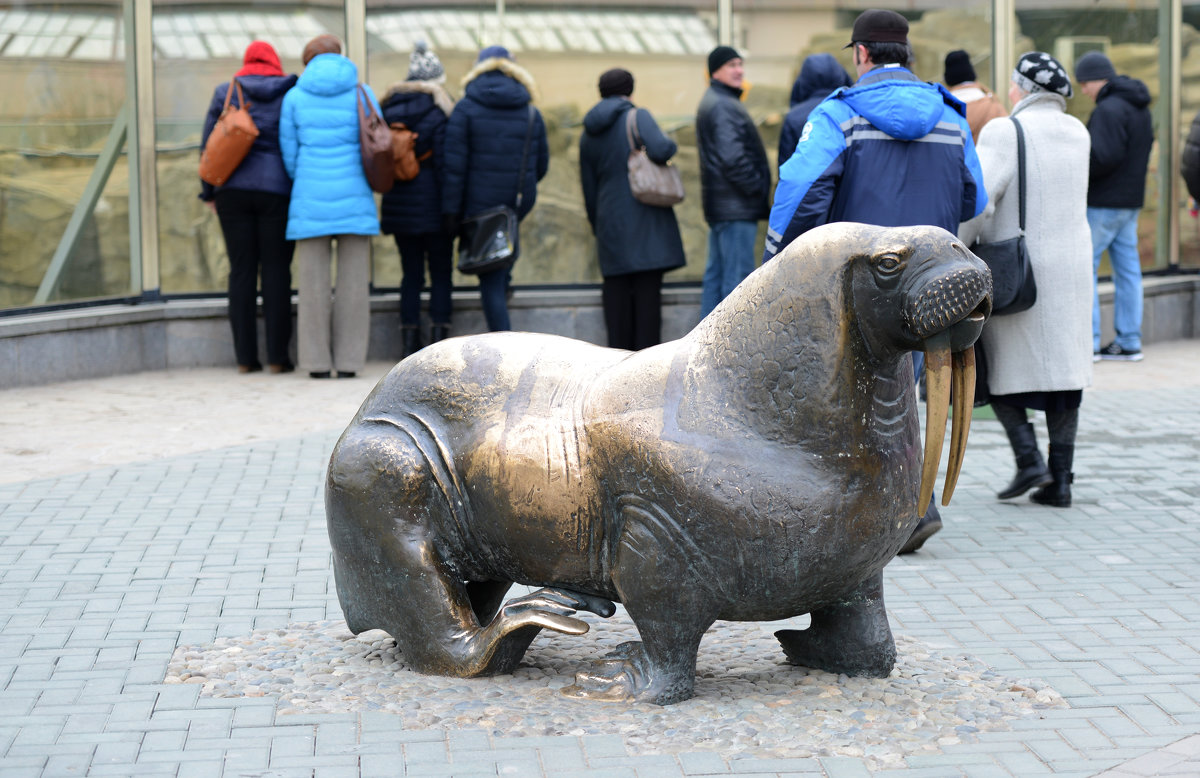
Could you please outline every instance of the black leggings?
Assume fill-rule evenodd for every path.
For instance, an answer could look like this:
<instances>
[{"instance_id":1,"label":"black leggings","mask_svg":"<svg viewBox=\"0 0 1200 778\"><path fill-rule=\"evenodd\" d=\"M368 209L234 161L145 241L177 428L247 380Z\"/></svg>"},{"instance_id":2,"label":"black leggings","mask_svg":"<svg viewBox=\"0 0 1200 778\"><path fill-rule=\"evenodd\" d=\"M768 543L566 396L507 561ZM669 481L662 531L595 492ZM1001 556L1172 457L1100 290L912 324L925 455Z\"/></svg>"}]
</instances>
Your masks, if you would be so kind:
<instances>
[{"instance_id":1,"label":"black leggings","mask_svg":"<svg viewBox=\"0 0 1200 778\"><path fill-rule=\"evenodd\" d=\"M1078 408L1062 410L1046 410L1046 416L1048 432L1051 445L1061 446L1066 445L1071 446L1075 444L1078 426ZM1025 408L993 402L991 406L997 418L1011 438L1012 430L1028 422L1028 416Z\"/></svg>"}]
</instances>

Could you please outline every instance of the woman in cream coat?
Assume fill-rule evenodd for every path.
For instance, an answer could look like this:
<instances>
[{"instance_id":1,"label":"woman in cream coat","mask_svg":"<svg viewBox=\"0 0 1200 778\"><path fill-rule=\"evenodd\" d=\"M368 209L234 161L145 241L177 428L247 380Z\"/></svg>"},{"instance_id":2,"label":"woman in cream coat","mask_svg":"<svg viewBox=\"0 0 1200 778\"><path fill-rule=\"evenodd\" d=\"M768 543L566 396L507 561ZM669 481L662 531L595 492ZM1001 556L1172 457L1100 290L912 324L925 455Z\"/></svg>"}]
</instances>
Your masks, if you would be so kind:
<instances>
[{"instance_id":1,"label":"woman in cream coat","mask_svg":"<svg viewBox=\"0 0 1200 778\"><path fill-rule=\"evenodd\" d=\"M1007 434L1016 459L1017 475L997 497L1009 500L1037 487L1030 499L1041 504L1067 508L1071 502L1072 463L1082 391L1092 379L1091 304L1092 274L1090 233L1086 217L1090 144L1086 126L1064 111L1072 88L1064 68L1048 54L1031 51L1020 58L1010 85L1011 118L997 118L982 128L977 149L990 202L982 215L961 225L960 236L966 243L1005 240L1019 233L1018 156L1013 118L1019 121L1024 132L1026 151L1026 237L1038 290L1037 302L1025 312L991 318L981 334L988 365L988 385L992 406ZM1049 468L1039 450L1027 409L1045 411L1049 436Z\"/></svg>"}]
</instances>

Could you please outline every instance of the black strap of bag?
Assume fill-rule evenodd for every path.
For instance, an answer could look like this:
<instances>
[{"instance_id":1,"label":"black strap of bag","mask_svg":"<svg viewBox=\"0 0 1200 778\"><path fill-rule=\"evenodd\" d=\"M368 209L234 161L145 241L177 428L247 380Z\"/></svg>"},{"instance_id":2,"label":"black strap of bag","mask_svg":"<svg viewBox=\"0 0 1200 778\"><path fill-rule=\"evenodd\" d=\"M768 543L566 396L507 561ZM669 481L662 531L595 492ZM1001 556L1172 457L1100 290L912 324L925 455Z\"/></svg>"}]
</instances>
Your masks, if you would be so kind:
<instances>
[{"instance_id":1,"label":"black strap of bag","mask_svg":"<svg viewBox=\"0 0 1200 778\"><path fill-rule=\"evenodd\" d=\"M523 198L524 173L526 165L534 120L535 110L532 104L527 104L528 112L528 120L520 165L518 175L518 183L516 201L516 208L518 215Z\"/></svg>"},{"instance_id":2,"label":"black strap of bag","mask_svg":"<svg viewBox=\"0 0 1200 778\"><path fill-rule=\"evenodd\" d=\"M1026 180L1025 151L1025 144L1022 126L1016 118L1011 119L1015 128L1017 141L1018 163L1018 191L1019 223L1020 235L1025 235L1025 202Z\"/></svg>"}]
</instances>

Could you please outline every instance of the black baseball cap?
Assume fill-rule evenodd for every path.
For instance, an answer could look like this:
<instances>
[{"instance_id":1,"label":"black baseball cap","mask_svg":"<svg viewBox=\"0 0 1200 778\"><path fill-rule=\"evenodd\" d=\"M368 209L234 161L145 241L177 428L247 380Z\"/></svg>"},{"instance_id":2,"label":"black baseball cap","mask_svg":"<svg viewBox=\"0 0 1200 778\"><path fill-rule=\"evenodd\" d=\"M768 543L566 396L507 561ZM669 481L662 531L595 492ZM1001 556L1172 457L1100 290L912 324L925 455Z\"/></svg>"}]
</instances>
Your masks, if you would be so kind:
<instances>
[{"instance_id":1,"label":"black baseball cap","mask_svg":"<svg viewBox=\"0 0 1200 778\"><path fill-rule=\"evenodd\" d=\"M902 15L894 11L879 9L870 9L861 13L857 18L853 26L851 40L844 48L849 48L856 43L875 42L908 43L909 22Z\"/></svg>"}]
</instances>

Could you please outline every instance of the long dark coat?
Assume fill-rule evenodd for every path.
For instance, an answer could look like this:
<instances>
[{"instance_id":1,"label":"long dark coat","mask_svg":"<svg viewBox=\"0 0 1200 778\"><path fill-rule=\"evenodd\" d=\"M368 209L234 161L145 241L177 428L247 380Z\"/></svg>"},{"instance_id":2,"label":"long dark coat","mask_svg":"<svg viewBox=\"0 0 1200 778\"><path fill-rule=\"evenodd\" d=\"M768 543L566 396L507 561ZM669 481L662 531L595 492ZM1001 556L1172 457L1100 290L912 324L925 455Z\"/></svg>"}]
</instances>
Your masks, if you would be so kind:
<instances>
[{"instance_id":1,"label":"long dark coat","mask_svg":"<svg viewBox=\"0 0 1200 778\"><path fill-rule=\"evenodd\" d=\"M441 213L441 195L446 153L445 132L448 117L453 109L453 102L440 84L418 81L406 81L393 86L381 102L383 117L388 124L400 122L418 134L414 149L418 158L432 150L433 156L421 162L418 176L410 181L396 181L392 189L383 195L381 207L381 231L386 234L418 235L440 232L442 228Z\"/></svg>"},{"instance_id":2,"label":"long dark coat","mask_svg":"<svg viewBox=\"0 0 1200 778\"><path fill-rule=\"evenodd\" d=\"M636 110L638 131L651 161L666 163L676 152L677 144L664 135L648 111L635 108L627 98L614 96L603 99L589 111L584 120L584 132L580 141L580 168L586 211L596 237L600 269L603 276L608 277L652 270L669 270L685 265L685 258L679 228L673 208L645 205L634 198L629 187L627 162L630 150L626 131L627 111Z\"/></svg>"}]
</instances>

